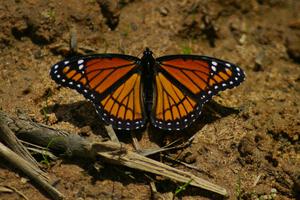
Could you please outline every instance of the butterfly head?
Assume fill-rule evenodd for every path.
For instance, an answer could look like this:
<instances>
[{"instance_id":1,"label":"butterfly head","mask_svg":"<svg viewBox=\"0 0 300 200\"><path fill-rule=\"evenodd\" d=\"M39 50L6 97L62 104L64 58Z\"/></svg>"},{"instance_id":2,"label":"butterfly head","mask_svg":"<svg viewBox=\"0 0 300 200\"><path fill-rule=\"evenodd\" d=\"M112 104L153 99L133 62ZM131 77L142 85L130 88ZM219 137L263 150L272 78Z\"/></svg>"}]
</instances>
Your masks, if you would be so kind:
<instances>
[{"instance_id":1,"label":"butterfly head","mask_svg":"<svg viewBox=\"0 0 300 200\"><path fill-rule=\"evenodd\" d=\"M143 51L144 56L150 56L154 53L147 47L146 46L144 53Z\"/></svg>"}]
</instances>

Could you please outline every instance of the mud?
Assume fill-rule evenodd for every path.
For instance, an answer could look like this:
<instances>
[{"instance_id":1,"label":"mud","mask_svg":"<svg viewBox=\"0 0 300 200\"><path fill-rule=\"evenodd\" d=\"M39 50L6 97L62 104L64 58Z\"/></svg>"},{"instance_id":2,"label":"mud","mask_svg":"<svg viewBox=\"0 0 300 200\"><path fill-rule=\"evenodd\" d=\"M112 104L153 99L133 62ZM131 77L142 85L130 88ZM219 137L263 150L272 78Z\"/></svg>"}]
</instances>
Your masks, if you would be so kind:
<instances>
[{"instance_id":1,"label":"mud","mask_svg":"<svg viewBox=\"0 0 300 200\"><path fill-rule=\"evenodd\" d=\"M66 57L76 54L99 53L124 53L137 56L141 55L145 47L150 47L156 57L169 54L191 53L216 57L238 64L247 74L247 80L237 88L223 92L214 98L212 102L205 106L202 116L190 128L179 133L165 132L150 127L147 134L137 133L141 146L145 148L161 146L180 138L186 139L195 134L195 139L189 147L167 154L197 167L199 170L186 168L162 157L157 159L223 186L229 191L229 199L300 199L300 147L299 143L300 127L300 2L296 0L253 0L203 1L193 0L175 1L155 0L151 1L137 0L108 1L94 0L66 0L61 2L52 0L1 0L0 8L0 109L10 114L25 113L33 120L66 130L84 137L107 137L102 124L96 114L92 105L74 91L60 87L51 80L48 73L51 65ZM100 171L95 170L91 162L77 161L55 161L46 170L56 182L56 187L70 199L151 199L150 179L143 173L121 167L104 164ZM8 185L17 189L30 199L49 199L46 195L10 165L0 161L0 185ZM222 199L213 194L189 186L175 198L182 199ZM178 184L154 176L158 192L167 197L177 189ZM0 193L0 199L20 199L17 193ZM121 140L131 146L130 135L122 132L118 134Z\"/></svg>"}]
</instances>

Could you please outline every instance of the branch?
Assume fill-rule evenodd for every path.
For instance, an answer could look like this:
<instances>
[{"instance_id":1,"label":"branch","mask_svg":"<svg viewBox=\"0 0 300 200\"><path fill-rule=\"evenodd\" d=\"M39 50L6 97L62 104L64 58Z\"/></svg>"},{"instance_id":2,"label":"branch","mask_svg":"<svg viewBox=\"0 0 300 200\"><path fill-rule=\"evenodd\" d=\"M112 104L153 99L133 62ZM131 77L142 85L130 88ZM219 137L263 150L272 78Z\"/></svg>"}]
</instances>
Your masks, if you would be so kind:
<instances>
[{"instance_id":1,"label":"branch","mask_svg":"<svg viewBox=\"0 0 300 200\"><path fill-rule=\"evenodd\" d=\"M191 181L191 185L217 193L224 196L227 196L227 191L223 188L207 181L190 173L179 170L164 164L141 155L125 148L125 144L108 141L102 141L92 142L77 135L71 134L36 123L24 120L14 119L8 118L6 115L7 121L14 121L14 124L10 123L10 127L16 134L18 138L42 146L46 146L51 142L49 149L63 153L64 153L71 157L78 157L94 159L99 158L113 164L121 165L167 177L176 181L184 183ZM3 115L0 111L0 116Z\"/></svg>"},{"instance_id":2,"label":"branch","mask_svg":"<svg viewBox=\"0 0 300 200\"><path fill-rule=\"evenodd\" d=\"M63 195L57 190L47 182L47 180L37 172L35 168L31 163L24 159L14 152L8 148L2 143L0 141L0 156L4 158L5 159L10 161L12 165L17 167L26 174L29 178L33 180L49 193L52 198L55 199L63 199Z\"/></svg>"}]
</instances>

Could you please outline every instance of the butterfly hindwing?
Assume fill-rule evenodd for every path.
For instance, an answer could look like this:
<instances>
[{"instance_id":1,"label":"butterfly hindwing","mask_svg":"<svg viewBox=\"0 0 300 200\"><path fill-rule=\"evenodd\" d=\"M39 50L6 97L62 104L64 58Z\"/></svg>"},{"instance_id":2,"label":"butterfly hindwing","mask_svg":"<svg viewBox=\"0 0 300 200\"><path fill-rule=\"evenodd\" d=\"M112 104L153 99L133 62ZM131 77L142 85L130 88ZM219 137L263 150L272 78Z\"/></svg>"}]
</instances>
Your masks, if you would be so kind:
<instances>
[{"instance_id":1,"label":"butterfly hindwing","mask_svg":"<svg viewBox=\"0 0 300 200\"><path fill-rule=\"evenodd\" d=\"M94 55L62 61L56 64L51 68L50 75L57 83L70 88L75 89L80 93L84 95L88 100L92 101L103 121L113 125L114 128L129 130L139 128L145 124L143 109L143 105L140 90L141 81L140 76L141 70L140 61L138 58L131 56L116 54L97 54L99 55ZM132 97L133 94L135 98Z\"/></svg>"},{"instance_id":2,"label":"butterfly hindwing","mask_svg":"<svg viewBox=\"0 0 300 200\"><path fill-rule=\"evenodd\" d=\"M185 94L174 84L168 79L159 71L155 77L155 87L156 85L155 92L156 90L155 105L151 117L152 124L156 127L167 130L180 130L185 128L189 126L193 122L197 119L201 112L201 108L202 104L197 103L194 99Z\"/></svg>"},{"instance_id":3,"label":"butterfly hindwing","mask_svg":"<svg viewBox=\"0 0 300 200\"><path fill-rule=\"evenodd\" d=\"M97 113L101 116L103 120L112 125L118 129L122 129L126 130L137 129L142 128L145 124L145 118L142 98L141 91L140 87L141 87L141 73L134 73L122 84L108 95L107 97L100 101L96 105Z\"/></svg>"}]
</instances>

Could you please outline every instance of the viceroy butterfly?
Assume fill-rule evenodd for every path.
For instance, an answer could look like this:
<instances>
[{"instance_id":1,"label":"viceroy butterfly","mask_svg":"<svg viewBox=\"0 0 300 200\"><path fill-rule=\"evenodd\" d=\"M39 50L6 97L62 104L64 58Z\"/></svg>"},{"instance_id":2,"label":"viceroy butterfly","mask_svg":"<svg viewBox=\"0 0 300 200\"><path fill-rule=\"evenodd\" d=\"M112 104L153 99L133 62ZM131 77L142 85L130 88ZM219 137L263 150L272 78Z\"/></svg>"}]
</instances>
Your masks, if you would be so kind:
<instances>
[{"instance_id":1,"label":"viceroy butterfly","mask_svg":"<svg viewBox=\"0 0 300 200\"><path fill-rule=\"evenodd\" d=\"M245 75L241 68L231 63L211 57L194 55L169 55L161 57L155 59L152 54L149 48L146 48L141 59L133 56L120 54L99 54L91 55L64 60L56 64L51 68L50 75L60 85L75 89L93 103L102 120L117 129L128 130L140 129L149 121L156 127L167 130L180 130L186 128L199 117L204 104L220 91L237 86L245 79Z\"/></svg>"}]
</instances>

